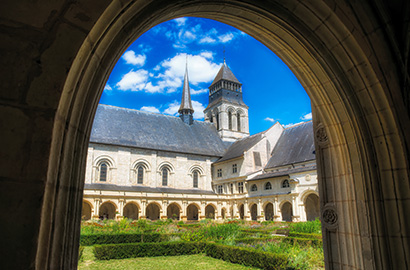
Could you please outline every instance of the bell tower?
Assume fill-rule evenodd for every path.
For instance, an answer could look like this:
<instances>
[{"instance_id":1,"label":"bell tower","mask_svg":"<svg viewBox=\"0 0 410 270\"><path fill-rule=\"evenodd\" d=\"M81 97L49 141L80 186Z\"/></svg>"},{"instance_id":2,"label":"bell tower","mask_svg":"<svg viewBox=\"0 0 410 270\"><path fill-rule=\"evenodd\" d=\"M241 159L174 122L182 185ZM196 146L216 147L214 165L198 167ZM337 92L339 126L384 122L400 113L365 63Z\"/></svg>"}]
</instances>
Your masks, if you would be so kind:
<instances>
[{"instance_id":1,"label":"bell tower","mask_svg":"<svg viewBox=\"0 0 410 270\"><path fill-rule=\"evenodd\" d=\"M209 88L209 103L207 107L204 111L205 121L214 123L222 140L226 141L233 142L241 138L249 136L248 106L243 102L242 95L242 85L228 67L224 58L224 62L223 64Z\"/></svg>"}]
</instances>

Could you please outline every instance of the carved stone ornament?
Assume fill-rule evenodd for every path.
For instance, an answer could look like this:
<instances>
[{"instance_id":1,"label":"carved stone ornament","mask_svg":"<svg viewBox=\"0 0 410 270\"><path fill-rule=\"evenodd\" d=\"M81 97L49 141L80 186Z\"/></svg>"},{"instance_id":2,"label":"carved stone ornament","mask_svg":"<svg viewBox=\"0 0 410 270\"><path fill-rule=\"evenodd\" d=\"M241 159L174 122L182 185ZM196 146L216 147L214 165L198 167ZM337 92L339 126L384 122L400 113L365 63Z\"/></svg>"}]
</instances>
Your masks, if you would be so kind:
<instances>
[{"instance_id":1,"label":"carved stone ornament","mask_svg":"<svg viewBox=\"0 0 410 270\"><path fill-rule=\"evenodd\" d=\"M329 140L328 139L327 133L326 130L323 125L319 124L316 130L315 135L317 143L321 144L322 145L327 144Z\"/></svg>"},{"instance_id":2,"label":"carved stone ornament","mask_svg":"<svg viewBox=\"0 0 410 270\"><path fill-rule=\"evenodd\" d=\"M334 206L332 205L328 205L326 206L325 206L322 212L322 221L326 227L330 228L334 228L337 227L338 223L338 215L336 210Z\"/></svg>"}]
</instances>

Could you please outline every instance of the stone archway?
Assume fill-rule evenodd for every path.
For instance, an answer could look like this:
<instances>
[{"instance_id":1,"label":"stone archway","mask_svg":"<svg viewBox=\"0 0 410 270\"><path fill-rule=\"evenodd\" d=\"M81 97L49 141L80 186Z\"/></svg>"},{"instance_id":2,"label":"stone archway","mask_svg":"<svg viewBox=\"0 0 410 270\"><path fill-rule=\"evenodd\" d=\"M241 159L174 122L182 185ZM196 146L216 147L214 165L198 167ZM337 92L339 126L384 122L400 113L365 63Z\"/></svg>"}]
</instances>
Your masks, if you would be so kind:
<instances>
[{"instance_id":1,"label":"stone archway","mask_svg":"<svg viewBox=\"0 0 410 270\"><path fill-rule=\"evenodd\" d=\"M99 206L99 215L100 219L115 219L116 215L116 206L111 202L105 202Z\"/></svg>"},{"instance_id":2,"label":"stone archway","mask_svg":"<svg viewBox=\"0 0 410 270\"><path fill-rule=\"evenodd\" d=\"M197 220L199 219L198 208L195 204L190 204L189 206L188 204L187 211L187 220Z\"/></svg>"},{"instance_id":3,"label":"stone archway","mask_svg":"<svg viewBox=\"0 0 410 270\"><path fill-rule=\"evenodd\" d=\"M151 203L147 205L146 210L146 218L152 220L156 220L160 219L160 207L155 203Z\"/></svg>"},{"instance_id":4,"label":"stone archway","mask_svg":"<svg viewBox=\"0 0 410 270\"><path fill-rule=\"evenodd\" d=\"M180 207L175 203L171 203L167 208L167 217L168 219L179 220L180 218Z\"/></svg>"},{"instance_id":5,"label":"stone archway","mask_svg":"<svg viewBox=\"0 0 410 270\"><path fill-rule=\"evenodd\" d=\"M306 1L288 0L266 1L241 1L237 0L205 1L184 0L145 2L139 0L119 2L90 0L86 2L72 1L51 7L41 2L32 2L28 7L16 1L5 2L1 9L13 11L1 14L2 20L13 24L3 24L7 38L1 39L7 54L3 57L7 79L2 92L1 118L4 123L1 160L3 181L1 183L7 209L19 213L13 220L4 222L5 230L17 232L3 240L10 254L25 254L19 257L7 256L5 269L36 267L40 269L76 268L82 200L84 161L92 121L100 93L113 65L128 45L149 28L163 21L180 16L201 16L230 24L256 37L284 60L302 83L312 99L317 147L321 215L323 222L326 267L333 268L347 267L363 269L388 268L398 269L403 265L409 265L410 251L406 248L410 226L405 214L410 207L409 195L410 113L407 46L410 34L403 13L408 16L408 4L383 1ZM16 198L25 198L26 204L16 204ZM16 22L22 32L13 30Z\"/></svg>"},{"instance_id":6,"label":"stone archway","mask_svg":"<svg viewBox=\"0 0 410 270\"><path fill-rule=\"evenodd\" d=\"M265 220L268 221L272 221L274 218L274 213L273 204L269 202L265 206L264 215L265 213Z\"/></svg>"},{"instance_id":7,"label":"stone archway","mask_svg":"<svg viewBox=\"0 0 410 270\"><path fill-rule=\"evenodd\" d=\"M133 203L129 203L125 205L123 211L123 216L129 219L132 219L137 220L139 217L139 209L137 205Z\"/></svg>"},{"instance_id":8,"label":"stone archway","mask_svg":"<svg viewBox=\"0 0 410 270\"><path fill-rule=\"evenodd\" d=\"M281 207L282 221L291 222L292 222L292 218L293 214L292 207L291 203L287 202L285 202Z\"/></svg>"},{"instance_id":9,"label":"stone archway","mask_svg":"<svg viewBox=\"0 0 410 270\"><path fill-rule=\"evenodd\" d=\"M205 207L205 217L208 219L215 219L215 209L213 205L210 204Z\"/></svg>"},{"instance_id":10,"label":"stone archway","mask_svg":"<svg viewBox=\"0 0 410 270\"><path fill-rule=\"evenodd\" d=\"M306 216L307 221L312 221L320 217L319 201L319 197L315 194L309 194L306 198L305 203L304 201Z\"/></svg>"},{"instance_id":11,"label":"stone archway","mask_svg":"<svg viewBox=\"0 0 410 270\"><path fill-rule=\"evenodd\" d=\"M83 200L82 209L81 218L84 220L90 220L92 216L92 210L91 206L88 202L84 201Z\"/></svg>"},{"instance_id":12,"label":"stone archway","mask_svg":"<svg viewBox=\"0 0 410 270\"><path fill-rule=\"evenodd\" d=\"M251 211L251 220L252 220L256 221L257 219L257 204L253 204L250 209Z\"/></svg>"}]
</instances>

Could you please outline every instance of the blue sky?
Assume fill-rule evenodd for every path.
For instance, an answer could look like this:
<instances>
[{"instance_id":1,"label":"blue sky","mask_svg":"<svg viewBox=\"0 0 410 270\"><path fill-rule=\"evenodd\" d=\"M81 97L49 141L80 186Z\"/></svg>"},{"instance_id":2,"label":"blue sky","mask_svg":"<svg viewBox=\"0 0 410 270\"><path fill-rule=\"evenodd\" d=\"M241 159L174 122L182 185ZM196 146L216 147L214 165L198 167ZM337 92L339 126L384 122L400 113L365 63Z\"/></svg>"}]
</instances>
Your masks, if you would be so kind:
<instances>
[{"instance_id":1,"label":"blue sky","mask_svg":"<svg viewBox=\"0 0 410 270\"><path fill-rule=\"evenodd\" d=\"M238 79L243 85L243 100L249 107L249 117L250 133L254 134L267 129L278 120L282 125L287 126L311 119L310 99L294 75L277 56L254 38L230 26L208 19L190 17L171 20L158 25L145 33L129 47L118 61L109 78L101 97L100 103L127 108L177 116L181 97L186 58L188 58L188 70L195 120L203 120L203 111L208 103L208 88L216 75L225 57L227 64Z\"/></svg>"}]
</instances>

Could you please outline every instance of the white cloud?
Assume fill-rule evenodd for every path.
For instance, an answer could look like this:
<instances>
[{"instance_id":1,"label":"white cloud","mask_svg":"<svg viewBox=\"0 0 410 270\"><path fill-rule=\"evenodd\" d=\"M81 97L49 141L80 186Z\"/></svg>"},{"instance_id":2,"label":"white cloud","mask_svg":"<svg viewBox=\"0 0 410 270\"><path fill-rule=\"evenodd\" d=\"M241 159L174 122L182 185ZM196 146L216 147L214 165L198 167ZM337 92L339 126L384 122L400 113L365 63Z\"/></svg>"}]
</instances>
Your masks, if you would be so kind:
<instances>
[{"instance_id":1,"label":"white cloud","mask_svg":"<svg viewBox=\"0 0 410 270\"><path fill-rule=\"evenodd\" d=\"M197 95L201 94L209 92L208 91L208 89L203 89L195 90L191 88L190 91L191 89L191 95Z\"/></svg>"},{"instance_id":2,"label":"white cloud","mask_svg":"<svg viewBox=\"0 0 410 270\"><path fill-rule=\"evenodd\" d=\"M275 119L268 117L267 116L264 120L269 122L273 122L271 123L275 122Z\"/></svg>"},{"instance_id":3,"label":"white cloud","mask_svg":"<svg viewBox=\"0 0 410 270\"><path fill-rule=\"evenodd\" d=\"M160 113L159 109L155 108L157 107L151 106L144 106L139 110L143 111L155 113Z\"/></svg>"},{"instance_id":4,"label":"white cloud","mask_svg":"<svg viewBox=\"0 0 410 270\"><path fill-rule=\"evenodd\" d=\"M205 51L201 53L200 54L200 55L208 59L213 59L213 53L209 51Z\"/></svg>"},{"instance_id":5,"label":"white cloud","mask_svg":"<svg viewBox=\"0 0 410 270\"><path fill-rule=\"evenodd\" d=\"M196 119L203 119L204 117L203 110L205 109L204 105L199 102L192 100L192 104L194 111L193 118ZM170 115L177 116L180 105L180 103L176 100L171 103L168 106L163 112L164 113Z\"/></svg>"},{"instance_id":6,"label":"white cloud","mask_svg":"<svg viewBox=\"0 0 410 270\"><path fill-rule=\"evenodd\" d=\"M158 86L153 86L151 82L149 82L145 85L144 89L146 92L151 93L157 93L162 91L160 87Z\"/></svg>"},{"instance_id":7,"label":"white cloud","mask_svg":"<svg viewBox=\"0 0 410 270\"><path fill-rule=\"evenodd\" d=\"M185 23L187 20L187 18L185 17L180 18L174 19L174 23L175 21L177 25L180 26L185 25Z\"/></svg>"},{"instance_id":8,"label":"white cloud","mask_svg":"<svg viewBox=\"0 0 410 270\"><path fill-rule=\"evenodd\" d=\"M306 122L303 121L301 122L296 123L292 123L284 125L283 126L284 128L288 128L296 125L298 125Z\"/></svg>"},{"instance_id":9,"label":"white cloud","mask_svg":"<svg viewBox=\"0 0 410 270\"><path fill-rule=\"evenodd\" d=\"M302 120L311 120L312 118L312 113L309 113L301 117Z\"/></svg>"},{"instance_id":10,"label":"white cloud","mask_svg":"<svg viewBox=\"0 0 410 270\"><path fill-rule=\"evenodd\" d=\"M175 116L178 112L179 106L180 108L180 104L179 102L175 100L176 101L174 101L167 106L169 107L162 112L169 115L171 115Z\"/></svg>"},{"instance_id":11,"label":"white cloud","mask_svg":"<svg viewBox=\"0 0 410 270\"><path fill-rule=\"evenodd\" d=\"M200 45L201 44L211 44L216 42L216 40L214 38L207 36L203 37L199 40Z\"/></svg>"},{"instance_id":12,"label":"white cloud","mask_svg":"<svg viewBox=\"0 0 410 270\"><path fill-rule=\"evenodd\" d=\"M231 32L227 33L223 35L220 35L218 38L218 40L222 43L226 43L230 41L234 38L234 34Z\"/></svg>"},{"instance_id":13,"label":"white cloud","mask_svg":"<svg viewBox=\"0 0 410 270\"><path fill-rule=\"evenodd\" d=\"M121 90L128 91L126 90L135 91L140 91L144 89L146 82L148 78L148 71L141 69L140 70L134 71L132 70L123 76L121 80L116 84L116 85L120 91Z\"/></svg>"},{"instance_id":14,"label":"white cloud","mask_svg":"<svg viewBox=\"0 0 410 270\"><path fill-rule=\"evenodd\" d=\"M111 91L112 89L112 87L107 83L104 89L104 91Z\"/></svg>"},{"instance_id":15,"label":"white cloud","mask_svg":"<svg viewBox=\"0 0 410 270\"><path fill-rule=\"evenodd\" d=\"M204 105L199 102L192 100L192 104L194 111L193 118L196 119L202 119L204 118L204 114L203 112L205 108Z\"/></svg>"},{"instance_id":16,"label":"white cloud","mask_svg":"<svg viewBox=\"0 0 410 270\"><path fill-rule=\"evenodd\" d=\"M122 57L126 62L128 64L134 65L137 66L142 66L144 65L146 60L146 56L141 54L140 55L136 55L134 51L130 50L124 53Z\"/></svg>"}]
</instances>

